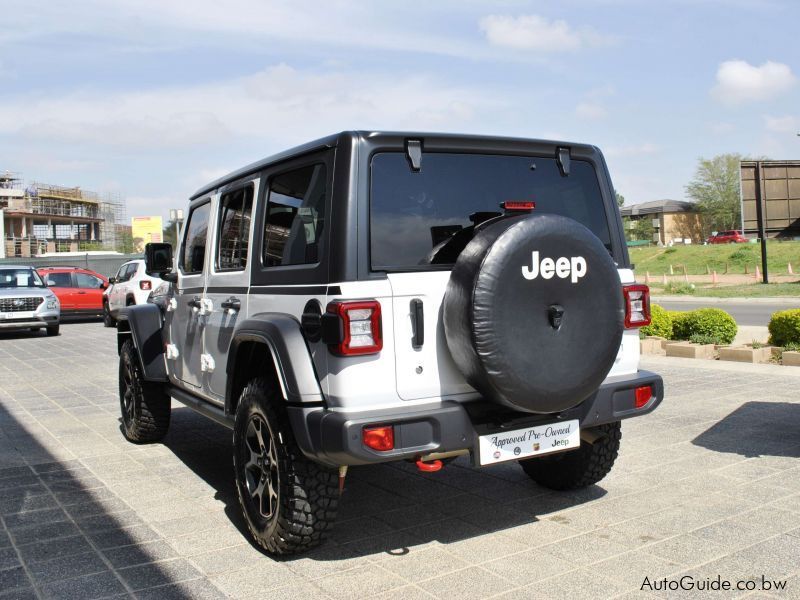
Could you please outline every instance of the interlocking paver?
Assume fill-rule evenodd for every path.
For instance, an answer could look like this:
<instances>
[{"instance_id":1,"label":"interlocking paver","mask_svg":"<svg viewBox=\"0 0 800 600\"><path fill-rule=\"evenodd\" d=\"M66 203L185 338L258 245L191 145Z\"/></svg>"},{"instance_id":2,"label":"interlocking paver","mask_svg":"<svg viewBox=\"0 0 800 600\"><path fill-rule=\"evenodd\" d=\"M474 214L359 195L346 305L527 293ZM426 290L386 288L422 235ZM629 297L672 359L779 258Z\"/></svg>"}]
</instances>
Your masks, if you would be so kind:
<instances>
[{"instance_id":1,"label":"interlocking paver","mask_svg":"<svg viewBox=\"0 0 800 600\"><path fill-rule=\"evenodd\" d=\"M302 556L278 562L255 549L244 534L231 472L229 431L174 403L172 429L162 445L136 446L126 443L119 432L115 332L95 323L66 324L58 338L24 334L0 336L0 579L15 586L12 597L89 597L116 593L144 598L295 597L397 598L463 597L606 597L636 593L642 579L674 572L734 578L743 573L790 576L786 597L797 596L800 547L800 379L789 370L730 369L670 359L645 359L664 376L668 396L655 414L624 423L622 448L614 472L596 487L562 495L534 485L515 464L480 471L461 458L436 475L420 475L412 465L400 464L353 468L349 473L339 521L329 544Z\"/></svg>"}]
</instances>

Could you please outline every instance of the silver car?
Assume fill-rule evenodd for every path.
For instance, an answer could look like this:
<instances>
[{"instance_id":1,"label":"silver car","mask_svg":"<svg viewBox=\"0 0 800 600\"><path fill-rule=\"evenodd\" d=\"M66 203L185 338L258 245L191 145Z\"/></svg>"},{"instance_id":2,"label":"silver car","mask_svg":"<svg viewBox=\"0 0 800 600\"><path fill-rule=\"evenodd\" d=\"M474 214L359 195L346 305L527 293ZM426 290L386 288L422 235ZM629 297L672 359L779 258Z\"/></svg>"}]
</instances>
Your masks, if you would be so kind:
<instances>
[{"instance_id":1,"label":"silver car","mask_svg":"<svg viewBox=\"0 0 800 600\"><path fill-rule=\"evenodd\" d=\"M18 266L0 265L0 332L12 330L46 328L47 335L52 336L59 335L60 305L57 297L46 285L34 268L29 266Z\"/></svg>"}]
</instances>

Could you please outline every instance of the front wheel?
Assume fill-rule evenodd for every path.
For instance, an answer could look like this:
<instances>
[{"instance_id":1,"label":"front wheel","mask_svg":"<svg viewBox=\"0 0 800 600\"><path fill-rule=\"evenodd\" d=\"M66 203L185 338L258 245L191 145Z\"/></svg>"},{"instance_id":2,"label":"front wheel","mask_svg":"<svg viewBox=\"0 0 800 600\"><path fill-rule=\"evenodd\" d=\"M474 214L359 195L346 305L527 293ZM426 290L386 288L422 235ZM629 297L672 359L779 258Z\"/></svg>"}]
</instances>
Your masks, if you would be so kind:
<instances>
[{"instance_id":1,"label":"front wheel","mask_svg":"<svg viewBox=\"0 0 800 600\"><path fill-rule=\"evenodd\" d=\"M338 501L337 473L307 459L296 444L292 430L282 404L284 400L274 387L262 378L255 378L248 383L241 394L236 413L233 439L234 471L239 500L249 530L256 543L270 553L278 555L289 555L308 550L320 544L330 530L335 519Z\"/></svg>"},{"instance_id":2,"label":"front wheel","mask_svg":"<svg viewBox=\"0 0 800 600\"><path fill-rule=\"evenodd\" d=\"M145 381L138 354L131 339L127 339L123 345L120 353L119 376L119 384L123 434L127 440L136 443L145 443L159 441L165 436L169 428L171 412L171 397L165 393L162 385Z\"/></svg>"},{"instance_id":3,"label":"front wheel","mask_svg":"<svg viewBox=\"0 0 800 600\"><path fill-rule=\"evenodd\" d=\"M582 439L579 449L553 455L523 460L519 463L527 475L540 485L555 490L569 490L582 488L597 483L609 473L617 457L621 439L621 425L619 421L592 428L590 432L598 436L592 444Z\"/></svg>"},{"instance_id":4,"label":"front wheel","mask_svg":"<svg viewBox=\"0 0 800 600\"><path fill-rule=\"evenodd\" d=\"M56 324L56 325L49 326L46 328L47 336L58 336L59 334L60 328L60 324Z\"/></svg>"}]
</instances>

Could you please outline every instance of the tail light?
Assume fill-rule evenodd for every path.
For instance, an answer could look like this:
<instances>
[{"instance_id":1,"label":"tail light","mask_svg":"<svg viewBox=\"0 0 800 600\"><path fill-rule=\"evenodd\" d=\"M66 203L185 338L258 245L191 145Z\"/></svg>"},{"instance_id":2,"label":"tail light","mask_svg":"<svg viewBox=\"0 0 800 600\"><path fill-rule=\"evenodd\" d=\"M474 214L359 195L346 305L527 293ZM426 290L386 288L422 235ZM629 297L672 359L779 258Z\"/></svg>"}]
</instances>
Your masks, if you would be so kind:
<instances>
[{"instance_id":1,"label":"tail light","mask_svg":"<svg viewBox=\"0 0 800 600\"><path fill-rule=\"evenodd\" d=\"M358 301L354 302L335 302L328 304L327 313L338 317L340 334L334 342L329 344L333 353L343 356L375 354L381 351L382 347L381 310L380 305L377 301Z\"/></svg>"},{"instance_id":2,"label":"tail light","mask_svg":"<svg viewBox=\"0 0 800 600\"><path fill-rule=\"evenodd\" d=\"M634 394L635 398L635 408L642 408L649 402L653 395L653 391L651 385L636 387Z\"/></svg>"},{"instance_id":3,"label":"tail light","mask_svg":"<svg viewBox=\"0 0 800 600\"><path fill-rule=\"evenodd\" d=\"M623 285L623 292L625 304L625 329L637 328L649 325L651 323L649 286L640 284Z\"/></svg>"},{"instance_id":4,"label":"tail light","mask_svg":"<svg viewBox=\"0 0 800 600\"><path fill-rule=\"evenodd\" d=\"M394 449L394 432L392 426L381 426L379 427L364 427L362 430L362 441L365 446L374 450L384 452L389 451Z\"/></svg>"},{"instance_id":5,"label":"tail light","mask_svg":"<svg viewBox=\"0 0 800 600\"><path fill-rule=\"evenodd\" d=\"M141 291L142 290L151 290L152 286L152 282L149 280L141 280L139 283Z\"/></svg>"},{"instance_id":6,"label":"tail light","mask_svg":"<svg viewBox=\"0 0 800 600\"><path fill-rule=\"evenodd\" d=\"M536 204L532 201L506 201L501 204L501 208L506 211L514 211L529 212L535 209Z\"/></svg>"}]
</instances>

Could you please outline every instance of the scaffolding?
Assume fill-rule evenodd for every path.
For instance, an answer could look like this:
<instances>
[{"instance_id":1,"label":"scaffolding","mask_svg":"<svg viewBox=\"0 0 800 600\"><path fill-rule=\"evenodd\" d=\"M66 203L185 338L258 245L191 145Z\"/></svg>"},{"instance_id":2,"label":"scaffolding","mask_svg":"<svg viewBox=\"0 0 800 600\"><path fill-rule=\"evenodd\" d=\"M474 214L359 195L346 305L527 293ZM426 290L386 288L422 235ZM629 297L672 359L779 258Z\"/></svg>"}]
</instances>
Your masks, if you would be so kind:
<instances>
[{"instance_id":1,"label":"scaffolding","mask_svg":"<svg viewBox=\"0 0 800 600\"><path fill-rule=\"evenodd\" d=\"M21 177L16 173L0 172L0 209L4 209L5 250L7 256L31 256L45 252L58 252L94 249L99 250L119 250L123 242L119 226L126 223L126 205L118 194L101 194L76 187L70 187L34 182L24 187Z\"/></svg>"}]
</instances>

